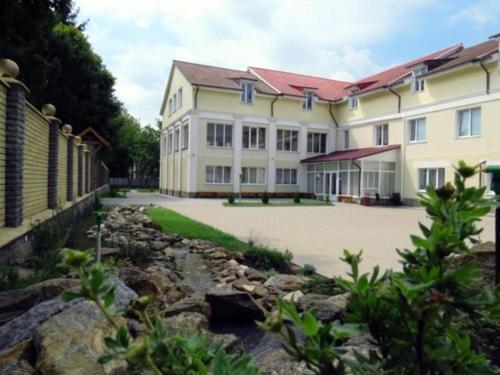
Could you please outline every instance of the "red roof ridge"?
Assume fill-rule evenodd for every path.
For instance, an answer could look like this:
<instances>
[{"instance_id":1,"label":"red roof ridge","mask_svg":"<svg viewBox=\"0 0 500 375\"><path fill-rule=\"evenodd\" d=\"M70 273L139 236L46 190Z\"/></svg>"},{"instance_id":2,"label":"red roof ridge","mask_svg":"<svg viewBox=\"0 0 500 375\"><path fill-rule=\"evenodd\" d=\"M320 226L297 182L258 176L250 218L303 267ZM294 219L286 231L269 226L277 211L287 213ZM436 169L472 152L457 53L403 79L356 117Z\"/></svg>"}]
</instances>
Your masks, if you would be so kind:
<instances>
[{"instance_id":1,"label":"red roof ridge","mask_svg":"<svg viewBox=\"0 0 500 375\"><path fill-rule=\"evenodd\" d=\"M271 71L281 73L288 74L296 76L305 77L309 78L320 79L337 82L338 83L344 83L348 84L351 82L336 79L319 76L312 75L308 74L298 73L287 71L276 69L264 68L252 66L249 66L248 69L251 70L253 69Z\"/></svg>"}]
</instances>

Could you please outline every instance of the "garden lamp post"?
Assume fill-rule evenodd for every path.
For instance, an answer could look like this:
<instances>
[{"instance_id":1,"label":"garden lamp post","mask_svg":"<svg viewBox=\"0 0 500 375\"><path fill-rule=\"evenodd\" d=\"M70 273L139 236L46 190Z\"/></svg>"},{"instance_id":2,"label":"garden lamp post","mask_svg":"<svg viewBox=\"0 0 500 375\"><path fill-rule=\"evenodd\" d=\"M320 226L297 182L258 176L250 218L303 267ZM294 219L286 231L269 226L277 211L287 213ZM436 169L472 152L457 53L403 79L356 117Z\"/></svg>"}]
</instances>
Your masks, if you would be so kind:
<instances>
[{"instance_id":1,"label":"garden lamp post","mask_svg":"<svg viewBox=\"0 0 500 375\"><path fill-rule=\"evenodd\" d=\"M495 281L496 285L500 285L500 208L497 204L495 211ZM492 166L490 167L486 167L484 171L491 174L492 182L492 188L495 193L496 197L497 203L500 201L500 166Z\"/></svg>"},{"instance_id":2,"label":"garden lamp post","mask_svg":"<svg viewBox=\"0 0 500 375\"><path fill-rule=\"evenodd\" d=\"M101 225L103 222L106 216L106 212L102 211L95 211L97 227L96 240L96 254L97 262L100 263L101 261Z\"/></svg>"}]
</instances>

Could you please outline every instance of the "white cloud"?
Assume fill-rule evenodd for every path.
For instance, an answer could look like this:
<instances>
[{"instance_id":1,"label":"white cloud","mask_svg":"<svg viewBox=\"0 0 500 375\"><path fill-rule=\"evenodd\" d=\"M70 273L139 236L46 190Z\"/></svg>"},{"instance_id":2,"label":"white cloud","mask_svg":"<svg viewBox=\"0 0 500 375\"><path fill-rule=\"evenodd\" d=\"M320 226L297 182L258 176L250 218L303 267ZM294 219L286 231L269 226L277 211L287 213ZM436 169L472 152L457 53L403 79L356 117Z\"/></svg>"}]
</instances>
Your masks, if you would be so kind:
<instances>
[{"instance_id":1,"label":"white cloud","mask_svg":"<svg viewBox=\"0 0 500 375\"><path fill-rule=\"evenodd\" d=\"M81 0L76 2L80 9L82 19L90 18L87 33L97 52L102 55L107 66L117 78L117 95L131 112L145 123L152 123L158 114L172 59L177 59L243 69L250 65L321 75L340 79L351 80L372 72L379 68L372 55L371 50L398 31L411 27L412 14L429 4L431 0L353 0L307 1L299 0L277 1L262 0L248 1L216 0L141 0Z\"/></svg>"},{"instance_id":2,"label":"white cloud","mask_svg":"<svg viewBox=\"0 0 500 375\"><path fill-rule=\"evenodd\" d=\"M500 2L497 0L480 0L474 2L469 6L461 9L450 16L448 20L453 25L459 24L464 22L471 23L478 28L480 28L489 24L498 24L498 15L500 11Z\"/></svg>"}]
</instances>

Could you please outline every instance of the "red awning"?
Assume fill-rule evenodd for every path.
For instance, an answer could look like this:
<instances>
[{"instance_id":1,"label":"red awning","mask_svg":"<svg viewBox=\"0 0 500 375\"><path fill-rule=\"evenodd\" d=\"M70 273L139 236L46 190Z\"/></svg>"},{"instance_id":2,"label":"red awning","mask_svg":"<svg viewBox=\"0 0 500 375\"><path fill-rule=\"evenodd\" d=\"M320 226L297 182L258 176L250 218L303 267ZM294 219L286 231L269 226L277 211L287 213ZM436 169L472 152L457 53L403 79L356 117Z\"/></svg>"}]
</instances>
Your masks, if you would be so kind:
<instances>
[{"instance_id":1,"label":"red awning","mask_svg":"<svg viewBox=\"0 0 500 375\"><path fill-rule=\"evenodd\" d=\"M301 163L305 163L326 162L331 161L350 160L354 160L363 158L377 154L397 149L401 147L400 145L389 145L387 146L375 147L338 151L329 154L316 156L301 160Z\"/></svg>"}]
</instances>

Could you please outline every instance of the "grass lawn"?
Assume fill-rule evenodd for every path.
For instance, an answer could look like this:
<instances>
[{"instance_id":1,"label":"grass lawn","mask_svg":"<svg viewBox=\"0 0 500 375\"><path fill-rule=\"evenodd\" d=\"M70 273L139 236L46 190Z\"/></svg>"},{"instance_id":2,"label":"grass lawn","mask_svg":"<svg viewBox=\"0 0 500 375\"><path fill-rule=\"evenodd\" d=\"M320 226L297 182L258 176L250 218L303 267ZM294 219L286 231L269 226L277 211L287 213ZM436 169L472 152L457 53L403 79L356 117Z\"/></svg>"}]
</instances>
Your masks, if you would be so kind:
<instances>
[{"instance_id":1,"label":"grass lawn","mask_svg":"<svg viewBox=\"0 0 500 375\"><path fill-rule=\"evenodd\" d=\"M159 192L159 188L137 188L133 189L140 193L146 193Z\"/></svg>"},{"instance_id":2,"label":"grass lawn","mask_svg":"<svg viewBox=\"0 0 500 375\"><path fill-rule=\"evenodd\" d=\"M112 188L111 190L99 196L102 198L126 198L129 191L128 189L120 189Z\"/></svg>"},{"instance_id":3,"label":"grass lawn","mask_svg":"<svg viewBox=\"0 0 500 375\"><path fill-rule=\"evenodd\" d=\"M271 199L268 204L264 204L259 200L243 200L240 204L236 198L234 205L227 202L222 203L226 207L268 207L272 206L276 207L277 206L281 207L292 206L332 206L331 202L328 203L320 200L310 199L301 199L301 203L296 203L292 200L277 200Z\"/></svg>"}]
</instances>

